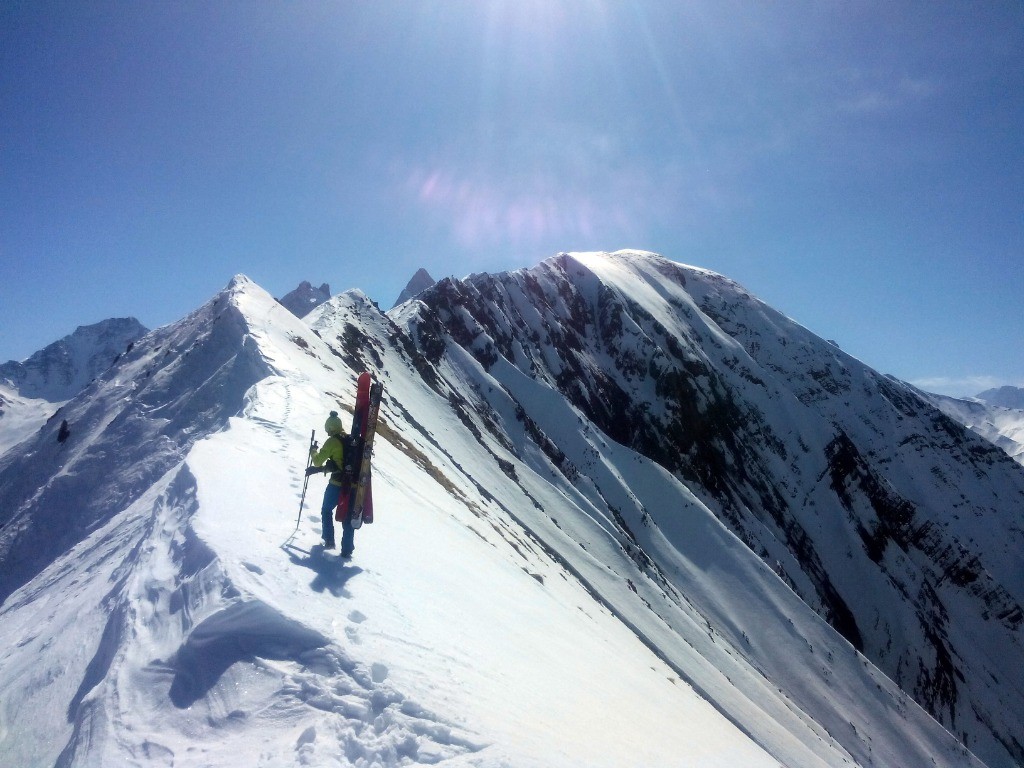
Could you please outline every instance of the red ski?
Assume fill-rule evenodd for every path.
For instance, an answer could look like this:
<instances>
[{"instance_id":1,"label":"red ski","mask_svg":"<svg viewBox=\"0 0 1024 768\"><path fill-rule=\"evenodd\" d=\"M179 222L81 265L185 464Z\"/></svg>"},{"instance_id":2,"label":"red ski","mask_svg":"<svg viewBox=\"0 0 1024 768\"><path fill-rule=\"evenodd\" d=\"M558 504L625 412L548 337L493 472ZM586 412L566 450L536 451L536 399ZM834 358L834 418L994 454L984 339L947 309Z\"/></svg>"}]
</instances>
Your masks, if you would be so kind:
<instances>
[{"instance_id":1,"label":"red ski","mask_svg":"<svg viewBox=\"0 0 1024 768\"><path fill-rule=\"evenodd\" d=\"M373 444L375 436L380 403L384 386L378 382L372 384L369 399L369 406L366 418L360 460L360 467L356 478L354 499L350 508L349 524L354 528L358 528L364 523L373 523L373 517L371 461Z\"/></svg>"},{"instance_id":2,"label":"red ski","mask_svg":"<svg viewBox=\"0 0 1024 768\"><path fill-rule=\"evenodd\" d=\"M359 528L363 522L372 522L372 492L370 468L370 461L379 405L383 388L382 384L372 382L372 376L365 371L358 378L356 399L351 432L345 444L345 472L346 478L334 519L341 521L348 519L353 528Z\"/></svg>"}]
</instances>

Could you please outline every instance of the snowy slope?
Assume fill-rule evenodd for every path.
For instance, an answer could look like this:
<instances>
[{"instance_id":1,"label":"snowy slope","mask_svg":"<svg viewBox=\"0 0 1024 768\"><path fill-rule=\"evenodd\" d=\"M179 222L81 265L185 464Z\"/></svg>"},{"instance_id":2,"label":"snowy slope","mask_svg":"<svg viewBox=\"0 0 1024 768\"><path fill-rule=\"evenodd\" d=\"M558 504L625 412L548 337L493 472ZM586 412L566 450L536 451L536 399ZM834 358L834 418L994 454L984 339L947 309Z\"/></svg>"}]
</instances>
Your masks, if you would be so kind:
<instances>
[{"instance_id":1,"label":"snowy slope","mask_svg":"<svg viewBox=\"0 0 1024 768\"><path fill-rule=\"evenodd\" d=\"M1020 511L1024 498L1024 474L1005 455L951 422L906 386L883 377L760 302L723 277L645 253L625 252L614 254L564 254L527 271L442 282L426 293L404 318L426 353L440 359L462 348L513 399L517 415L529 423L541 449L575 485L592 475L601 450L571 454L560 437L548 435L551 418L518 394L522 377L541 382L570 401L582 418L670 470L822 616L993 765L1024 763L1022 726L1014 713L1024 711L1020 632L1024 592ZM620 506L600 487L593 491L619 512L610 527L637 549L637 560L664 574L667 562L644 541L651 509L633 486ZM669 550L687 551L686 537L669 535Z\"/></svg>"},{"instance_id":2,"label":"snowy slope","mask_svg":"<svg viewBox=\"0 0 1024 768\"><path fill-rule=\"evenodd\" d=\"M921 394L949 417L962 424L999 447L1020 464L1024 464L1024 409L1002 406L983 401L979 398L963 399L928 393ZM1012 392L1014 388L1003 388Z\"/></svg>"},{"instance_id":3,"label":"snowy slope","mask_svg":"<svg viewBox=\"0 0 1024 768\"><path fill-rule=\"evenodd\" d=\"M57 556L112 519L180 461L193 443L211 431L222 428L228 416L240 412L245 389L271 372L232 297L251 283L239 277L225 291L178 323L150 333L78 395L62 407L30 441L0 457L0 558L4 563L0 600L35 576ZM71 437L61 444L57 439L61 421L67 421ZM272 301L264 313L287 314L287 310Z\"/></svg>"},{"instance_id":4,"label":"snowy slope","mask_svg":"<svg viewBox=\"0 0 1024 768\"><path fill-rule=\"evenodd\" d=\"M58 410L58 405L44 399L23 397L12 387L0 383L0 456L39 429Z\"/></svg>"},{"instance_id":5,"label":"snowy slope","mask_svg":"<svg viewBox=\"0 0 1024 768\"><path fill-rule=\"evenodd\" d=\"M9 361L0 366L0 455L12 448L44 425L63 403L78 393L125 351L126 347L146 333L146 329L133 318L114 318L91 325L80 327L73 333L37 352L23 362Z\"/></svg>"},{"instance_id":6,"label":"snowy slope","mask_svg":"<svg viewBox=\"0 0 1024 768\"><path fill-rule=\"evenodd\" d=\"M214 375L239 362L221 355L239 344L269 367L215 382L222 398L241 405L227 430L199 438L142 492L98 524L71 549L7 599L0 614L4 635L0 755L4 764L31 765L348 765L456 764L577 765L666 764L684 752L686 765L778 764L688 688L621 623L560 570L447 461L452 486L412 443L382 441L377 458L377 504L382 520L359 536L367 556L348 566L311 551L315 516L308 513L297 536L291 537L309 421L337 400L349 405L353 374L318 338L252 285L238 279L217 300L146 345L101 386L113 387L145 369L161 379L181 418L207 413L195 379L182 370L186 357L207 360ZM626 741L610 726L620 720L612 702L646 718L644 739ZM516 548L551 574L550 586L523 570ZM423 385L406 385L416 410L433 406ZM451 413L431 425L458 434L459 422ZM196 337L196 329L213 324L231 338ZM107 481L118 485L117 458L107 452ZM110 428L93 437L93 451L117 436ZM153 368L168 343L175 349L162 369ZM70 410L86 408L81 397Z\"/></svg>"},{"instance_id":7,"label":"snowy slope","mask_svg":"<svg viewBox=\"0 0 1024 768\"><path fill-rule=\"evenodd\" d=\"M178 324L154 332L64 408L73 436L60 447L53 424L0 462L0 595L0 765L287 765L668 766L978 765L982 764L825 622L725 524L722 503L700 483L609 437L583 388L564 394L574 380L618 364L592 348L594 365L558 379L551 367L568 356L541 340L541 311L588 307L581 294L631 282L645 262L609 261L608 272L555 299L536 289L557 260L538 267L531 295L504 293L537 334L474 335L473 307L440 302L449 280L389 318L357 291L333 298L302 323L244 277ZM356 559L341 563L315 547L323 479L310 481L304 514L296 521L310 432L332 408L351 410L355 374L365 368L379 371L386 386L374 472L376 523L358 532ZM639 361L645 342L638 331L619 340ZM713 339L731 351L739 346L720 328ZM654 406L656 382L635 380ZM505 279L530 285L526 272ZM634 298L650 307L656 293Z\"/></svg>"}]
</instances>

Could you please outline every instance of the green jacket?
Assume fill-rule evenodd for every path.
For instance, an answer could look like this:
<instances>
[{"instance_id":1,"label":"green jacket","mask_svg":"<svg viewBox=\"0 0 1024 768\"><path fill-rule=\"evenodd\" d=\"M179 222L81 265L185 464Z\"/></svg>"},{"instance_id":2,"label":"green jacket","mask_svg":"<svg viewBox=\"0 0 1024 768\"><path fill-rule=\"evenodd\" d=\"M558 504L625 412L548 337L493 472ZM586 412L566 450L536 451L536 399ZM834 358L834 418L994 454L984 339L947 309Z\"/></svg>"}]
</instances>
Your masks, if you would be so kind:
<instances>
[{"instance_id":1,"label":"green jacket","mask_svg":"<svg viewBox=\"0 0 1024 768\"><path fill-rule=\"evenodd\" d=\"M334 464L338 467L337 471L332 472L330 479L331 484L339 486L343 484L344 448L342 440L337 435L331 435L324 443L320 450L312 456L312 462L314 466L321 467L329 459L333 460Z\"/></svg>"}]
</instances>

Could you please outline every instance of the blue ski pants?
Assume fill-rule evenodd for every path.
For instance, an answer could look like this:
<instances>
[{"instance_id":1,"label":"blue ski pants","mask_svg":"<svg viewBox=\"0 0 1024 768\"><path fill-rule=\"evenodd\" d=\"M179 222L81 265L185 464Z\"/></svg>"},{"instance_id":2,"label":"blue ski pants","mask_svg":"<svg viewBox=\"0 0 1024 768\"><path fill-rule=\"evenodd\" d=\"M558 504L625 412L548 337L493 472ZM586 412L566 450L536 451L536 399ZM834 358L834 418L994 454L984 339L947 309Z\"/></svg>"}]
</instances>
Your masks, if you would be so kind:
<instances>
[{"instance_id":1,"label":"blue ski pants","mask_svg":"<svg viewBox=\"0 0 1024 768\"><path fill-rule=\"evenodd\" d=\"M335 540L334 514L340 498L342 487L328 483L324 494L321 512L323 540L332 544ZM341 549L342 553L351 553L354 549L354 531L347 519L342 522L343 532L342 536Z\"/></svg>"}]
</instances>

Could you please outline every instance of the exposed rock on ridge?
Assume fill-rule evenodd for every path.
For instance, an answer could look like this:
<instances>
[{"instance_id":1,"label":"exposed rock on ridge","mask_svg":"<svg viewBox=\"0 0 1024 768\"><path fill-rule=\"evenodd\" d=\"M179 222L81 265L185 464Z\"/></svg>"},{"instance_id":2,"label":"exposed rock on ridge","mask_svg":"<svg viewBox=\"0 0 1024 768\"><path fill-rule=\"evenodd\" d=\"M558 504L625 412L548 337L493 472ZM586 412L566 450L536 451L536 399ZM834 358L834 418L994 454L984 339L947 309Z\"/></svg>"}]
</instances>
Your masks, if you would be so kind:
<instances>
[{"instance_id":1,"label":"exposed rock on ridge","mask_svg":"<svg viewBox=\"0 0 1024 768\"><path fill-rule=\"evenodd\" d=\"M749 295L738 284L706 270L684 267L648 253L622 252L615 254L562 254L530 270L442 281L423 294L406 319L423 355L436 364L460 347L498 382L508 382L510 367L564 395L584 419L673 472L826 619L942 722L995 764L1024 760L1024 733L1007 713L1022 710L1021 686L994 665L994 658L1020 657L1024 576L1018 554L1024 546L1018 513L1024 503L1024 474L1006 455L944 416L907 385L881 375ZM520 403L538 446L557 464L560 447L545 438L543 417ZM997 677L1001 698L1009 707L992 707L984 690ZM637 556L657 566L657 556L639 551ZM568 480L575 480L574 468L560 465Z\"/></svg>"},{"instance_id":2,"label":"exposed rock on ridge","mask_svg":"<svg viewBox=\"0 0 1024 768\"><path fill-rule=\"evenodd\" d=\"M285 295L278 301L297 317L301 318L331 298L330 288L327 283L323 283L319 288L315 288L307 281L302 281L297 288Z\"/></svg>"}]
</instances>

